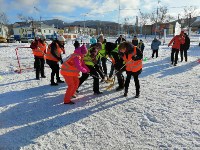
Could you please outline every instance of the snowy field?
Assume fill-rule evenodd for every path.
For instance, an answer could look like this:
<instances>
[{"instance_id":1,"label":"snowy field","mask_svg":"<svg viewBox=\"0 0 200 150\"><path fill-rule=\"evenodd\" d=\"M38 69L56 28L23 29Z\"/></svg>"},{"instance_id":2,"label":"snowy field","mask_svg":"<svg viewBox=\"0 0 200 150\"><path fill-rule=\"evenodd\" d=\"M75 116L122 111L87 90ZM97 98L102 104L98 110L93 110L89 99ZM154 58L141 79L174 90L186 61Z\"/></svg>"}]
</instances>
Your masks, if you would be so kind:
<instances>
[{"instance_id":1,"label":"snowy field","mask_svg":"<svg viewBox=\"0 0 200 150\"><path fill-rule=\"evenodd\" d=\"M151 52L150 45L153 38L143 39L145 45L144 56L147 60L143 61L144 65L143 71L140 76L141 92L141 97L135 100L135 90L134 81L132 77L129 89L128 97L123 97L124 91L116 92L117 82L112 89L106 91L106 87L110 84L101 83L100 89L104 93L101 95L93 95L91 76L80 88L80 92L77 98L73 99L76 105L64 105L63 100L66 88L66 83L54 87L50 86L50 70L46 64L45 71L47 78L39 81L35 80L35 73L32 68L34 59L29 48L19 48L18 51L22 68L30 68L19 74L14 72L18 67L15 50L16 47L20 47L29 46L29 44L16 43L10 44L0 44L0 92L0 150L76 150L184 150L200 150L200 63L197 61L200 57L200 50L197 37L191 37L191 47L188 53L188 62L179 62L176 68L170 64L170 55L171 49L165 45L160 46L159 57L150 60ZM67 56L73 52L73 46L70 41L65 45L66 53L63 57ZM109 61L107 66L111 67ZM171 40L168 38L167 43Z\"/></svg>"}]
</instances>

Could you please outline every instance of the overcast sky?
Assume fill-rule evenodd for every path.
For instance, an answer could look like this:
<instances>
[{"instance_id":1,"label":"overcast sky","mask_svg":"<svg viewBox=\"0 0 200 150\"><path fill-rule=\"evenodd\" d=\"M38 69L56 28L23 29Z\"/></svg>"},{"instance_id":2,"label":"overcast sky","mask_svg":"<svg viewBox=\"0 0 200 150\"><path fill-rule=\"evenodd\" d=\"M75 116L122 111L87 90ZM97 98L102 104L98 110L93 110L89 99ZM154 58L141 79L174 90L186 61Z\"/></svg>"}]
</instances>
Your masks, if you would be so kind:
<instances>
[{"instance_id":1,"label":"overcast sky","mask_svg":"<svg viewBox=\"0 0 200 150\"><path fill-rule=\"evenodd\" d=\"M139 8L143 12L151 12L160 6L167 6L170 14L176 17L183 12L184 6L196 6L200 11L200 4L199 0L160 0L159 5L157 0L7 0L0 0L0 5L1 9L0 10L6 13L9 19L10 23L16 22L17 21L21 21L17 17L18 14L23 14L26 16L30 16L37 20L41 17L43 21L44 20L56 18L61 19L67 22L70 22L78 20L94 20L111 21L118 22L119 10L119 6L121 8L120 13L120 22L124 22L124 18L128 18L129 23L135 22L135 17L139 15ZM197 14L200 16L200 13ZM119 2L120 1L120 6Z\"/></svg>"}]
</instances>

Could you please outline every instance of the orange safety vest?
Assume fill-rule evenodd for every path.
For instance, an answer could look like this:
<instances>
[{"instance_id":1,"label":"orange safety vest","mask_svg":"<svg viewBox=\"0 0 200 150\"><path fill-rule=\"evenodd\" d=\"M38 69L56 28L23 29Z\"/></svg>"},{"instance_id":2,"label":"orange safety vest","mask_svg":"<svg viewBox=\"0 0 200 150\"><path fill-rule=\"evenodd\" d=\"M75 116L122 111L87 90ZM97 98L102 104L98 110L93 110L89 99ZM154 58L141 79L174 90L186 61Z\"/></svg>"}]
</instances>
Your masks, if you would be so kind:
<instances>
[{"instance_id":1,"label":"orange safety vest","mask_svg":"<svg viewBox=\"0 0 200 150\"><path fill-rule=\"evenodd\" d=\"M44 57L43 56L45 55L46 51L46 44L44 43L45 44L38 42L37 48L33 49L32 49L34 56Z\"/></svg>"},{"instance_id":2,"label":"orange safety vest","mask_svg":"<svg viewBox=\"0 0 200 150\"><path fill-rule=\"evenodd\" d=\"M132 60L132 57L136 55L136 50L137 46L134 46L134 50L133 54L129 54L128 57L128 59L127 59L125 54L123 57L124 62L125 60L126 66L126 70L129 71L136 72L140 70L140 68L141 70L143 65L142 64L142 60L135 60L137 61Z\"/></svg>"},{"instance_id":3,"label":"orange safety vest","mask_svg":"<svg viewBox=\"0 0 200 150\"><path fill-rule=\"evenodd\" d=\"M62 64L60 72L62 75L71 76L79 76L79 72L80 72L75 66L74 58L78 56L79 58L80 56L81 55L74 53Z\"/></svg>"},{"instance_id":4,"label":"orange safety vest","mask_svg":"<svg viewBox=\"0 0 200 150\"><path fill-rule=\"evenodd\" d=\"M58 62L59 60L52 55L51 52L51 43L48 47L46 57L46 59ZM57 49L56 47L55 53L59 58L62 52L62 50L56 42Z\"/></svg>"}]
</instances>

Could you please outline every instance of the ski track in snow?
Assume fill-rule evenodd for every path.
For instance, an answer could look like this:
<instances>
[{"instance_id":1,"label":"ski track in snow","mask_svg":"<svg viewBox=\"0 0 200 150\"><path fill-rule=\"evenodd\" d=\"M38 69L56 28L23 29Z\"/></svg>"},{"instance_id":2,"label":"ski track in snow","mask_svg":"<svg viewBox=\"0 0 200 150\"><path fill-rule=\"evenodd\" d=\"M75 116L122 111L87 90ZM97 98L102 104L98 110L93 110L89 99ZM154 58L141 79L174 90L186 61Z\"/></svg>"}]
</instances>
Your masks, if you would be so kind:
<instances>
[{"instance_id":1,"label":"ski track in snow","mask_svg":"<svg viewBox=\"0 0 200 150\"><path fill-rule=\"evenodd\" d=\"M144 57L148 58L144 63L143 71L140 76L141 92L140 98L134 99L135 92L134 79L131 79L128 96L123 98L123 91L116 92L117 80L111 90L106 91L107 83L100 83L100 88L104 93L101 95L93 95L92 86L93 81L91 77L80 86L80 91L77 98L73 99L76 105L63 105L63 99L67 85L65 83L55 87L50 86L50 68L45 64L45 71L47 78L36 81L33 69L23 71L22 75L14 72L18 67L15 51L16 46L29 46L25 44L14 43L9 45L5 44L0 44L0 57L1 61L0 68L0 88L1 92L0 97L0 150L62 150L66 149L83 150L98 150L102 149L111 150L148 150L157 149L170 150L189 149L196 150L200 149L200 129L199 125L200 121L200 95L199 91L200 87L200 65L197 61L200 57L200 48L194 38L188 53L188 62L181 62L175 67L170 64L170 57L171 49L164 45L160 45L159 58L150 59L151 54L150 45L151 39L144 40L145 42ZM18 51L22 68L29 68L33 67L33 58L31 50L27 48L21 49L19 47ZM65 47L67 56L73 52L73 46L70 41ZM111 65L108 61L108 69Z\"/></svg>"}]
</instances>

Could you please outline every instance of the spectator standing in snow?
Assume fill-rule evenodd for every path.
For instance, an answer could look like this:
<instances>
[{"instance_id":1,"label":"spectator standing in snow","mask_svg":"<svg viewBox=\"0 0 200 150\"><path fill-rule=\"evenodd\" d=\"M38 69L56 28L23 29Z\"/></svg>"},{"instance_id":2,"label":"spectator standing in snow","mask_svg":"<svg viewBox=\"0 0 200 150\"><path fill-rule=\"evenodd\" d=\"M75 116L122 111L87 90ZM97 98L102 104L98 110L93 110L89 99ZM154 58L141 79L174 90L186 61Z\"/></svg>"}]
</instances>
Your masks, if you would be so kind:
<instances>
[{"instance_id":1,"label":"spectator standing in snow","mask_svg":"<svg viewBox=\"0 0 200 150\"><path fill-rule=\"evenodd\" d=\"M138 47L142 52L143 54L144 48L145 47L143 42L140 38L140 42L138 43Z\"/></svg>"},{"instance_id":2,"label":"spectator standing in snow","mask_svg":"<svg viewBox=\"0 0 200 150\"><path fill-rule=\"evenodd\" d=\"M33 54L34 56L34 51L33 53L34 49L36 49L38 44L38 40L41 38L38 36L37 36L33 39L35 40L31 42L30 48L32 49ZM35 65L36 61L34 61L34 69L36 69L36 63ZM35 60L35 57L34 58Z\"/></svg>"},{"instance_id":3,"label":"spectator standing in snow","mask_svg":"<svg viewBox=\"0 0 200 150\"><path fill-rule=\"evenodd\" d=\"M183 53L184 55L186 63L187 61L187 50L189 49L190 45L190 39L186 33L184 33L185 41L185 43L183 44L181 44L180 49L181 63L183 60Z\"/></svg>"},{"instance_id":4,"label":"spectator standing in snow","mask_svg":"<svg viewBox=\"0 0 200 150\"><path fill-rule=\"evenodd\" d=\"M47 63L50 67L52 71L51 74L51 85L53 86L57 86L59 82L60 83L64 83L65 82L61 80L59 76L59 62L58 64L59 60L62 65L63 61L61 55L63 51L64 47L65 38L62 36L58 36L57 39L52 42L48 47L46 57L46 61ZM54 82L54 77L56 74L57 83Z\"/></svg>"},{"instance_id":5,"label":"spectator standing in snow","mask_svg":"<svg viewBox=\"0 0 200 150\"><path fill-rule=\"evenodd\" d=\"M30 47L31 47L34 55L35 60L34 64L35 66L36 76L36 80L39 80L40 78L40 74L41 72L41 76L42 78L46 78L46 77L44 73L44 64L45 62L44 57L46 53L46 45L45 40L46 42L46 38L43 34L38 40L32 43Z\"/></svg>"},{"instance_id":6,"label":"spectator standing in snow","mask_svg":"<svg viewBox=\"0 0 200 150\"><path fill-rule=\"evenodd\" d=\"M131 77L132 75L134 78L135 85L136 91L135 99L136 97L137 99L140 95L140 85L138 77L139 75L142 71L142 59L143 55L141 51L135 46L128 42L124 42L119 45L119 49L118 47L121 56L125 62L126 68L126 72L127 76L125 82L125 89L124 96L126 97L128 93L128 90Z\"/></svg>"},{"instance_id":7,"label":"spectator standing in snow","mask_svg":"<svg viewBox=\"0 0 200 150\"><path fill-rule=\"evenodd\" d=\"M115 43L119 45L121 43L126 41L123 37L121 34L115 42Z\"/></svg>"},{"instance_id":8,"label":"spectator standing in snow","mask_svg":"<svg viewBox=\"0 0 200 150\"><path fill-rule=\"evenodd\" d=\"M174 64L175 67L177 64L178 58L178 54L180 49L180 45L185 43L184 32L185 31L180 31L182 32L178 35L174 36L168 45L168 47L173 43L172 47L171 56L171 64ZM175 61L174 58L174 54L175 56Z\"/></svg>"},{"instance_id":9,"label":"spectator standing in snow","mask_svg":"<svg viewBox=\"0 0 200 150\"><path fill-rule=\"evenodd\" d=\"M80 71L84 73L88 73L89 71L89 70L85 64L83 60L84 55L87 53L87 49L85 45L85 44L80 47L78 45L77 47L72 55L64 62L63 63L61 67L61 71L60 72L63 76L68 87L65 94L64 100L64 104L74 104L73 100L72 102L71 100L72 96L76 94L75 93L79 85L79 75Z\"/></svg>"},{"instance_id":10,"label":"spectator standing in snow","mask_svg":"<svg viewBox=\"0 0 200 150\"><path fill-rule=\"evenodd\" d=\"M161 44L161 42L156 38L155 37L151 44L152 54L152 58L154 58L154 54L156 54L156 59L158 57L158 53L159 47Z\"/></svg>"},{"instance_id":11,"label":"spectator standing in snow","mask_svg":"<svg viewBox=\"0 0 200 150\"><path fill-rule=\"evenodd\" d=\"M132 38L132 43L134 46L138 46L138 41L137 36L134 36L133 40Z\"/></svg>"}]
</instances>

